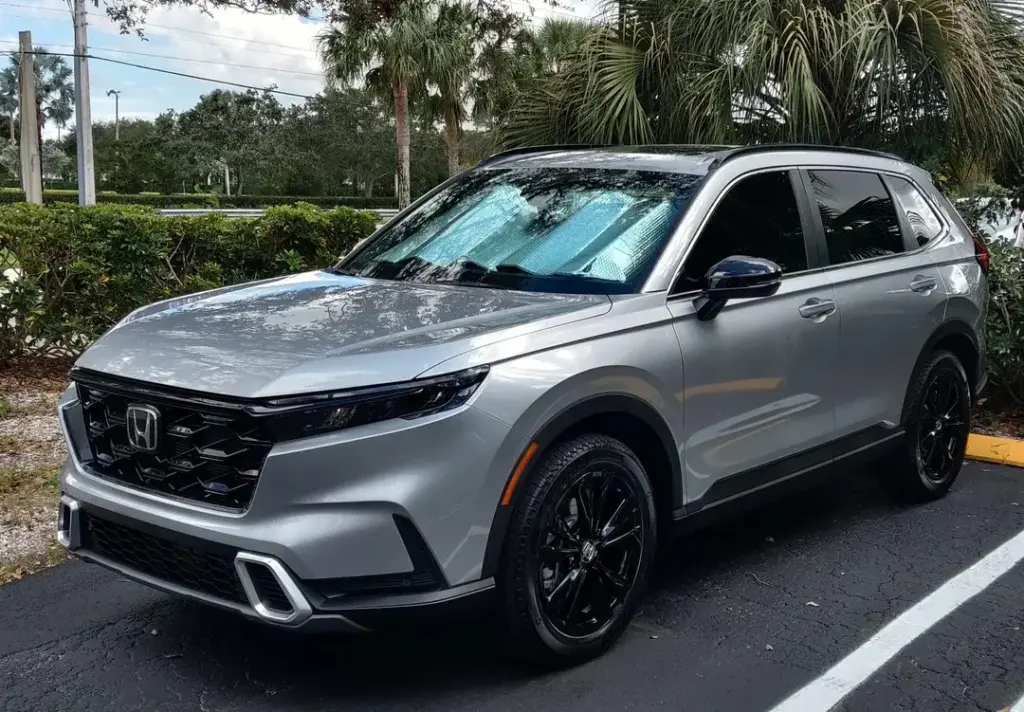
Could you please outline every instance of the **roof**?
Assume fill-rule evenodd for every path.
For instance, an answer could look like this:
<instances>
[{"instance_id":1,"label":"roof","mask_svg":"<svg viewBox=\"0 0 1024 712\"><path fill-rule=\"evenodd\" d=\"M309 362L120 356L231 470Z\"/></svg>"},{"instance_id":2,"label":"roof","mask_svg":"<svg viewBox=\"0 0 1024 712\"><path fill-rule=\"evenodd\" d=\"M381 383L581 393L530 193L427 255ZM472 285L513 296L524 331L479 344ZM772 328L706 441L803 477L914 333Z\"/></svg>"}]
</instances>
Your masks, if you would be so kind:
<instances>
[{"instance_id":1,"label":"roof","mask_svg":"<svg viewBox=\"0 0 1024 712\"><path fill-rule=\"evenodd\" d=\"M596 167L614 169L634 169L705 174L734 157L772 151L815 151L851 154L902 161L898 156L862 148L805 144L762 144L746 146L725 146L673 144L667 145L625 146L573 145L538 146L513 149L496 154L478 164L478 168L543 166L548 167Z\"/></svg>"}]
</instances>

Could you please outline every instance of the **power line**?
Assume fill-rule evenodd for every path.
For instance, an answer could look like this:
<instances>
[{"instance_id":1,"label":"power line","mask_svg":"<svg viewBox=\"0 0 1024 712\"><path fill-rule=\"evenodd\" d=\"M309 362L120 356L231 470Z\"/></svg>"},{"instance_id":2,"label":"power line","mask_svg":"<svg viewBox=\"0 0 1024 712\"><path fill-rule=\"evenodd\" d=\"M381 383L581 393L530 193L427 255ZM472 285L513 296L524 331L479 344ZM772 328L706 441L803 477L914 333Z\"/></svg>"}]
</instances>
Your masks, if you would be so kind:
<instances>
[{"instance_id":1,"label":"power line","mask_svg":"<svg viewBox=\"0 0 1024 712\"><path fill-rule=\"evenodd\" d=\"M195 59L170 55L140 52L93 46L90 50L165 59L177 61L249 69L283 73L323 78L324 74L317 72L310 72L257 65L252 65L211 60ZM48 44L47 47L66 48L74 48L74 45L66 44ZM0 40L0 43L17 43L10 40Z\"/></svg>"},{"instance_id":2,"label":"power line","mask_svg":"<svg viewBox=\"0 0 1024 712\"><path fill-rule=\"evenodd\" d=\"M191 79L240 88L313 100L314 96L281 90L207 77L129 62L85 53L83 57L109 63ZM48 52L32 52L25 54L58 56L63 57L74 57L79 56L74 53ZM337 100L342 104L359 108L371 109L376 108L372 105L342 100Z\"/></svg>"},{"instance_id":3,"label":"power line","mask_svg":"<svg viewBox=\"0 0 1024 712\"><path fill-rule=\"evenodd\" d=\"M229 35L196 30L180 27L147 22L144 27L149 27L174 31L197 35L226 39L239 42L289 49L309 54L315 54L314 50L297 46L246 38L234 35ZM43 7L7 2L0 2L0 6L32 9L60 13L66 12L55 7ZM13 15L7 16L29 20L49 22L62 22L56 19ZM283 53L275 53L284 56L297 56ZM201 42L198 40L186 40L184 41ZM177 40L184 40L184 38L173 38Z\"/></svg>"}]
</instances>

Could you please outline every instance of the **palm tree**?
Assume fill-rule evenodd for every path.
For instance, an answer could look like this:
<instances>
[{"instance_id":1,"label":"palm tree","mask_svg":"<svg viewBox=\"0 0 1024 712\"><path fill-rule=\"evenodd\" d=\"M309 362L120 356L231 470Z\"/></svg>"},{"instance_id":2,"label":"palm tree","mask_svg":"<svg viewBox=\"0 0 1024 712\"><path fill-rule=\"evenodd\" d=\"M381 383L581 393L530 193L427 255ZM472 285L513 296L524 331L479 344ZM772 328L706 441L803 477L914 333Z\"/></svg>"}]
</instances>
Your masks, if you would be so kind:
<instances>
[{"instance_id":1,"label":"palm tree","mask_svg":"<svg viewBox=\"0 0 1024 712\"><path fill-rule=\"evenodd\" d=\"M1005 9L1022 3L990 0L623 0L612 9L623 23L591 35L575 58L536 82L513 121L512 138L517 143L595 142L599 143L789 141L836 142L873 146L898 146L918 135L946 137L948 151L963 167L1024 145L1024 32Z\"/></svg>"},{"instance_id":2,"label":"palm tree","mask_svg":"<svg viewBox=\"0 0 1024 712\"><path fill-rule=\"evenodd\" d=\"M470 83L475 69L477 28L478 17L473 7L467 3L455 2L442 4L438 9L431 30L431 40L428 44L425 59L425 72L430 83L437 87L437 94L432 96L427 104L428 114L432 117L440 117L444 124L444 133L449 177L459 173L459 147L462 134L462 124L467 115L467 102Z\"/></svg>"},{"instance_id":3,"label":"palm tree","mask_svg":"<svg viewBox=\"0 0 1024 712\"><path fill-rule=\"evenodd\" d=\"M399 208L404 208L410 201L410 143L409 104L411 91L420 91L425 84L424 66L433 44L430 19L426 6L420 2L402 2L391 16L367 27L351 23L330 26L318 36L319 51L330 83L348 88L362 78L366 87L379 95L389 98L394 108L398 171L397 197Z\"/></svg>"},{"instance_id":4,"label":"palm tree","mask_svg":"<svg viewBox=\"0 0 1024 712\"><path fill-rule=\"evenodd\" d=\"M35 47L33 58L33 65L36 77L36 109L40 131L48 119L58 127L58 139L60 130L65 127L72 116L75 99L72 71L63 57L50 54L42 47ZM18 53L9 53L8 65L0 73L0 111L10 115L12 119L11 139L14 139L13 121L20 99L19 88L20 84L19 73L20 61Z\"/></svg>"},{"instance_id":5,"label":"palm tree","mask_svg":"<svg viewBox=\"0 0 1024 712\"><path fill-rule=\"evenodd\" d=\"M12 143L16 141L15 124L19 101L18 96L18 74L9 66L0 71L0 113L9 118L10 139Z\"/></svg>"}]
</instances>

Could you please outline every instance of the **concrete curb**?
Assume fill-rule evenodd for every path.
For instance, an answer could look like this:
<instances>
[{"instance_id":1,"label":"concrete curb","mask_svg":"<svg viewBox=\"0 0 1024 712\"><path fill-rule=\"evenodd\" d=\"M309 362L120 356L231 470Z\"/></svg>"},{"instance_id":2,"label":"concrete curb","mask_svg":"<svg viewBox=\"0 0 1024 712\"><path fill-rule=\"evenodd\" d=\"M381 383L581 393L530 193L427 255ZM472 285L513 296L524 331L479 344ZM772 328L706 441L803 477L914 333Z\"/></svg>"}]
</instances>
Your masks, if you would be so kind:
<instances>
[{"instance_id":1,"label":"concrete curb","mask_svg":"<svg viewBox=\"0 0 1024 712\"><path fill-rule=\"evenodd\" d=\"M1018 440L1009 438L989 436L971 433L968 440L965 457L968 459L1024 468L1024 440Z\"/></svg>"}]
</instances>

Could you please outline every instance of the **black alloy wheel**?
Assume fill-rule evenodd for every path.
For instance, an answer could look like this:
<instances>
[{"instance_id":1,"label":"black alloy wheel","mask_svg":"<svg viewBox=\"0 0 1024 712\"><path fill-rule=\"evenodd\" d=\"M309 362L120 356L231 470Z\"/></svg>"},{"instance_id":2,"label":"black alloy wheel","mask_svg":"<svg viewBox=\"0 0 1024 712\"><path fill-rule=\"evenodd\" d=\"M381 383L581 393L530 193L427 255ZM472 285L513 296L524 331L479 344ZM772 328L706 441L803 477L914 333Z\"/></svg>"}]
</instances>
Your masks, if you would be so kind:
<instances>
[{"instance_id":1,"label":"black alloy wheel","mask_svg":"<svg viewBox=\"0 0 1024 712\"><path fill-rule=\"evenodd\" d=\"M969 432L965 427L967 422L963 415L965 401L969 396L964 381L951 369L940 369L932 375L925 387L918 424L918 458L922 474L931 481L941 485L960 465L958 454L962 451Z\"/></svg>"},{"instance_id":2,"label":"black alloy wheel","mask_svg":"<svg viewBox=\"0 0 1024 712\"><path fill-rule=\"evenodd\" d=\"M914 502L923 502L938 499L946 494L961 471L971 426L972 394L966 372L960 360L951 352L940 350L930 355L914 374L908 391L906 416L903 424L905 432L904 444L895 452L891 462L892 467L885 470L883 481L891 486L900 498Z\"/></svg>"},{"instance_id":3,"label":"black alloy wheel","mask_svg":"<svg viewBox=\"0 0 1024 712\"><path fill-rule=\"evenodd\" d=\"M505 538L496 581L502 630L507 650L518 657L550 668L577 664L596 657L613 644L627 627L647 584L657 544L657 523L652 487L640 459L622 442L603 434L584 434L549 447L519 486Z\"/></svg>"},{"instance_id":4,"label":"black alloy wheel","mask_svg":"<svg viewBox=\"0 0 1024 712\"><path fill-rule=\"evenodd\" d=\"M598 633L614 620L636 580L644 550L643 495L632 487L622 466L614 461L597 461L590 464L563 493L538 530L536 567L537 585L543 614L552 628L566 637L579 638Z\"/></svg>"}]
</instances>

